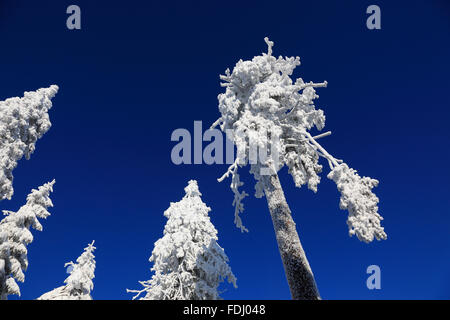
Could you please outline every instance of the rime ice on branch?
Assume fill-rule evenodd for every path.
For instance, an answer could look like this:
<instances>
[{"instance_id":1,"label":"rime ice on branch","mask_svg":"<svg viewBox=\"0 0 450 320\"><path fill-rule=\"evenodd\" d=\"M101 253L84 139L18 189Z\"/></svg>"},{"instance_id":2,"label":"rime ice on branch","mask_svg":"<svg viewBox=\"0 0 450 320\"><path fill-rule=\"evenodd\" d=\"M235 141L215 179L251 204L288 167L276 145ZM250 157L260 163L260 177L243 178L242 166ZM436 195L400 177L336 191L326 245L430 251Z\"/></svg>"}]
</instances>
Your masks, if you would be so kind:
<instances>
[{"instance_id":1,"label":"rime ice on branch","mask_svg":"<svg viewBox=\"0 0 450 320\"><path fill-rule=\"evenodd\" d=\"M23 98L10 98L4 101L0 101L0 201L4 199L11 199L13 192L13 188L12 184L13 178L12 172L17 165L17 163L24 155L27 160L35 149L35 143L40 138L48 131L51 125L49 118L48 112L52 105L51 99L55 96L58 90L58 86L53 85L48 88L43 88L33 92L25 92Z\"/></svg>"},{"instance_id":2,"label":"rime ice on branch","mask_svg":"<svg viewBox=\"0 0 450 320\"><path fill-rule=\"evenodd\" d=\"M223 249L218 245L217 231L211 222L208 214L211 209L202 202L201 195L196 180L191 180L185 190L186 194L181 201L171 204L164 214L168 219L164 229L164 236L156 242L150 260L154 265L151 270L155 273L149 281L139 281L144 288L140 290L126 290L137 294L134 299L145 293L144 300L211 300L220 299L218 288L220 283L226 279L236 287L236 279L228 265L228 258Z\"/></svg>"},{"instance_id":3,"label":"rime ice on branch","mask_svg":"<svg viewBox=\"0 0 450 320\"><path fill-rule=\"evenodd\" d=\"M371 189L378 185L378 181L367 177L362 178L352 169L345 164L339 164L328 174L328 178L332 179L336 184L338 189L341 194L340 203L340 208L344 210L347 209L349 212L347 223L349 227L349 235L357 234L358 239L367 243L371 242L375 238L379 240L388 238L379 222L383 219L378 213L378 209L377 205L379 201L378 197L372 193Z\"/></svg>"},{"instance_id":4,"label":"rime ice on branch","mask_svg":"<svg viewBox=\"0 0 450 320\"><path fill-rule=\"evenodd\" d=\"M77 258L76 263L70 262L64 265L70 267L70 276L63 282L67 285L55 289L46 293L36 300L92 300L91 293L94 286L93 281L96 264L93 252L96 248L93 241L84 250L81 256Z\"/></svg>"},{"instance_id":5,"label":"rime ice on branch","mask_svg":"<svg viewBox=\"0 0 450 320\"><path fill-rule=\"evenodd\" d=\"M231 72L228 68L219 78L224 81L221 85L227 89L218 97L221 116L211 127L220 126L221 130L231 132L230 138L235 144L238 150L236 161L219 181L232 174L231 188L234 193L235 223L243 231L247 231L238 215L243 211L242 199L248 194L237 189L243 184L239 180L238 168L248 164L250 151L249 138L260 147L272 150L267 160L252 164L250 171L256 179L256 197L263 197L265 188L260 169L267 168L276 173L286 164L296 186L300 187L306 184L310 190L317 192L322 167L319 163L319 156L326 159L331 171L328 177L336 182L341 193L341 208L349 210L348 224L350 235L356 234L360 240L369 242L375 239L386 239L386 235L380 224L381 217L377 212L378 198L370 191L378 182L369 178L361 178L341 160L334 158L316 140L330 134L329 132L313 137L309 131L314 128L322 130L325 124L325 114L314 106L314 101L318 96L314 88L328 86L326 81L320 83L306 82L300 77L294 81L290 78L294 70L300 63L299 57L273 57L272 52L273 42L265 38L269 51L248 61L239 60Z\"/></svg>"},{"instance_id":6,"label":"rime ice on branch","mask_svg":"<svg viewBox=\"0 0 450 320\"><path fill-rule=\"evenodd\" d=\"M42 232L42 226L37 218L46 219L50 214L46 209L53 206L52 202L49 196L52 191L55 180L45 184L37 189L33 189L31 193L27 196L27 203L16 212L8 211L3 211L6 216L0 223L0 300L6 300L8 295L20 295L20 290L16 281L24 282L25 277L24 274L28 266L27 250L26 246L33 241L33 236L29 229L32 228Z\"/></svg>"}]
</instances>

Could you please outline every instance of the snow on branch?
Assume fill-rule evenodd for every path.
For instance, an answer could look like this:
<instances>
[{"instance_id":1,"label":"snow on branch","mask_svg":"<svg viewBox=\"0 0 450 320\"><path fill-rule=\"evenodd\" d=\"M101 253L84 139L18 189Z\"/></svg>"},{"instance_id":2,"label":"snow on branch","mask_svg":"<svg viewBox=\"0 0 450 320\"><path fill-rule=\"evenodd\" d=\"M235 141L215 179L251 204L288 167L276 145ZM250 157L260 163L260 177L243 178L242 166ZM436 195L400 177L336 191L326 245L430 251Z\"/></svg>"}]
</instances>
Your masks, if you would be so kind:
<instances>
[{"instance_id":1,"label":"snow on branch","mask_svg":"<svg viewBox=\"0 0 450 320\"><path fill-rule=\"evenodd\" d=\"M240 232L248 232L248 230L242 223L242 218L241 220L240 215L244 210L244 205L242 201L248 194L244 191L240 192L239 189L244 183L240 181L240 177L238 173L237 172L237 166L236 166L232 173L232 177L231 188L234 194L233 206L235 207L235 212L234 216L235 216L234 222L237 227L242 231Z\"/></svg>"},{"instance_id":2,"label":"snow on branch","mask_svg":"<svg viewBox=\"0 0 450 320\"><path fill-rule=\"evenodd\" d=\"M240 181L240 177L238 173L237 174L239 158L236 158L235 162L230 166L222 177L218 178L218 182L222 182L225 179L230 175L232 176L232 181L230 187L234 194L233 206L235 207L235 211L234 215L235 217L234 222L237 227L243 232L248 232L248 229L242 224L242 220L239 215L244 211L244 205L242 201L248 194L244 191L240 192L239 189L244 183Z\"/></svg>"},{"instance_id":3,"label":"snow on branch","mask_svg":"<svg viewBox=\"0 0 450 320\"><path fill-rule=\"evenodd\" d=\"M372 192L372 188L378 186L378 181L367 177L361 178L354 169L349 168L346 164L339 164L328 174L328 178L332 180L336 183L338 189L341 194L340 203L340 208L344 210L348 210L349 214L347 222L349 229L349 236L356 235L359 240L369 243L375 239L380 240L386 240L387 236L380 224L383 219L378 213L378 205L379 200L377 196Z\"/></svg>"}]
</instances>

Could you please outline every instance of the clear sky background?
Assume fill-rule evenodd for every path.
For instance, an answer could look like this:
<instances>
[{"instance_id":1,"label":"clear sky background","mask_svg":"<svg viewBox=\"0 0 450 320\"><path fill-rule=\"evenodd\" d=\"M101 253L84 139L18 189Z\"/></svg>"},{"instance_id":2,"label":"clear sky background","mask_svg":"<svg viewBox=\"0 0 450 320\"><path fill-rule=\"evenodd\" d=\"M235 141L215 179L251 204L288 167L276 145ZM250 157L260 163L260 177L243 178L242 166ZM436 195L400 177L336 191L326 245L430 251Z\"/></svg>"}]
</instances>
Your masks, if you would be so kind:
<instances>
[{"instance_id":1,"label":"clear sky background","mask_svg":"<svg viewBox=\"0 0 450 320\"><path fill-rule=\"evenodd\" d=\"M25 283L20 285L23 299L33 299L62 284L66 276L64 263L77 258L90 241L96 240L97 266L93 299L131 299L124 289L139 289L138 281L151 277L149 258L155 241L161 237L166 219L162 214L170 203L181 199L188 180L197 178L204 202L212 208L211 219L219 232L219 243L227 253L239 287L224 286L224 299L289 299L290 295L277 247L266 199L254 199L254 182L247 169L241 170L244 188L252 196L245 199L246 212L241 216L250 233L242 234L233 224L232 193L227 180L219 184L216 179L224 173L228 165L173 165L170 158L172 131L177 128L193 129L193 120L202 120L205 128L218 118L217 95L223 91L218 76L241 59L249 59L268 50L263 38L268 35L275 43L274 55L300 56L302 63L293 76L309 81L328 81L329 87L318 89L316 104L327 116L326 129L334 133L320 141L328 151L365 175L379 179L381 184L374 190L380 199L380 211L389 240L367 244L348 236L345 211L339 209L339 193L324 171L318 193L296 188L286 170L280 172L281 181L304 247L323 299L450 299L449 137L450 101L450 3L446 1L203 1L45 1L1 0L0 8L0 100L53 84L61 86L49 115L54 126L38 143L30 161L21 160L14 174L14 198L0 202L0 209L17 210L31 189L56 178L51 215L43 224L44 232L33 231L36 240L28 247L30 264ZM80 5L82 12L82 30L71 31L66 28L66 7L71 4ZM375 3L381 7L382 30L367 30L366 25L366 7ZM381 290L368 290L366 268L373 263L381 267Z\"/></svg>"}]
</instances>

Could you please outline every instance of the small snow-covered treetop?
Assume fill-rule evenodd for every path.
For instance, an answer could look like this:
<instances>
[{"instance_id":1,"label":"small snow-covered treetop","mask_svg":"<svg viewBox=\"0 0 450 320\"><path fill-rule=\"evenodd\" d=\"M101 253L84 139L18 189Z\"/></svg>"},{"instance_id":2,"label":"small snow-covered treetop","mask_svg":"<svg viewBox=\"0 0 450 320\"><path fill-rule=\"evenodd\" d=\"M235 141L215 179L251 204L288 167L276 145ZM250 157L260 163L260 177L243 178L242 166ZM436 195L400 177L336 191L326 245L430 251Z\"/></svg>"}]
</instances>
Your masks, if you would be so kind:
<instances>
[{"instance_id":1,"label":"small snow-covered treetop","mask_svg":"<svg viewBox=\"0 0 450 320\"><path fill-rule=\"evenodd\" d=\"M0 101L0 200L12 198L13 188L12 184L13 178L12 172L17 165L17 162L24 156L28 159L35 149L35 143L40 138L48 131L51 125L48 112L52 105L51 100L56 94L59 86L53 85L48 88L43 88L33 92L25 92L23 98L10 98L4 101Z\"/></svg>"},{"instance_id":2,"label":"small snow-covered treetop","mask_svg":"<svg viewBox=\"0 0 450 320\"><path fill-rule=\"evenodd\" d=\"M46 219L50 214L46 209L53 206L52 202L49 196L52 191L55 180L45 184L37 189L33 189L27 197L27 203L16 212L8 211L3 211L6 216L0 223L0 299L6 299L8 295L14 294L20 296L20 290L16 282L17 281L23 282L25 278L24 273L28 266L27 250L26 246L33 241L33 237L30 227L42 232L42 226L37 218Z\"/></svg>"},{"instance_id":3,"label":"small snow-covered treetop","mask_svg":"<svg viewBox=\"0 0 450 320\"><path fill-rule=\"evenodd\" d=\"M370 191L378 182L369 178L362 178L340 160L330 155L316 140L330 134L329 132L313 137L310 132L314 128L321 131L325 125L325 116L323 111L315 107L314 100L318 97L315 88L328 86L326 81L320 83L306 82L300 77L294 81L291 77L295 68L300 64L300 57L273 57L272 52L273 42L265 38L269 51L248 61L239 60L231 72L228 68L219 78L225 82L221 84L227 90L218 96L220 117L211 127L219 125L222 130L227 132L237 148L236 161L219 180L220 181L232 174L231 187L235 195L235 223L243 231L247 230L242 224L239 213L243 211L242 200L247 194L238 190L242 183L236 170L250 162L251 168L250 172L254 175L256 182L256 197L262 197L266 186L261 178L262 169L273 175L286 165L297 187L307 184L308 188L316 192L320 180L319 173L323 170L319 162L319 156L326 159L331 170L329 177L338 184L338 190L342 193L341 208L348 209L350 213L348 222L350 235L356 234L359 239L368 242L374 239L386 239L386 235L380 224L381 217L377 212L378 198ZM270 153L265 159L258 158L256 162L251 163L251 152L254 147L265 150Z\"/></svg>"},{"instance_id":4,"label":"small snow-covered treetop","mask_svg":"<svg viewBox=\"0 0 450 320\"><path fill-rule=\"evenodd\" d=\"M83 253L76 261L76 263L70 262L65 264L65 267L69 266L69 270L70 276L64 281L65 285L57 288L40 296L37 300L92 300L91 294L90 294L93 289L93 281L96 263L95 262L95 257L93 251L95 250L94 241L86 247Z\"/></svg>"},{"instance_id":5,"label":"small snow-covered treetop","mask_svg":"<svg viewBox=\"0 0 450 320\"><path fill-rule=\"evenodd\" d=\"M228 258L223 249L217 243L217 231L211 222L208 214L211 209L205 205L200 198L201 194L196 181L191 180L185 190L186 194L181 201L171 204L164 214L168 219L164 231L164 236L156 242L150 260L154 265L151 270L155 272L151 280L139 282L144 286L143 290L128 290L126 291L139 293L133 298L137 298L140 294L145 293L143 299L154 300L211 300L220 299L218 287L221 282L226 279L236 287L236 279L228 264Z\"/></svg>"},{"instance_id":6,"label":"small snow-covered treetop","mask_svg":"<svg viewBox=\"0 0 450 320\"><path fill-rule=\"evenodd\" d=\"M77 296L75 295L83 296L90 295L90 293L93 289L93 281L95 269L96 264L95 259L93 252L96 248L93 242L87 246L81 256L77 258L76 263L70 262L65 264L66 267L71 266L70 276L64 281L68 290L72 295Z\"/></svg>"}]
</instances>

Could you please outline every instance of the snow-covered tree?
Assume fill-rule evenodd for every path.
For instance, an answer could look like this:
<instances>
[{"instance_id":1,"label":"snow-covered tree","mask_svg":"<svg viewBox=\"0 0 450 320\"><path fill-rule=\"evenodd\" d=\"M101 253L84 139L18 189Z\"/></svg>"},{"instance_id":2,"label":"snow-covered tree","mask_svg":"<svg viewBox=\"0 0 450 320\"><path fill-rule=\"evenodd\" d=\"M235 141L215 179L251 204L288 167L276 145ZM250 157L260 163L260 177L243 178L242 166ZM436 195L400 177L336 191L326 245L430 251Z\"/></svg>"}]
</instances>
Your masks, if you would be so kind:
<instances>
[{"instance_id":1,"label":"snow-covered tree","mask_svg":"<svg viewBox=\"0 0 450 320\"><path fill-rule=\"evenodd\" d=\"M307 184L309 189L316 192L320 179L319 174L323 169L319 162L319 157L325 158L331 170L327 177L336 182L341 198L340 207L349 211L348 224L350 236L354 234L363 242L371 242L375 237L378 241L387 237L379 222L383 219L378 213L378 199L372 191L379 181L366 177L362 178L346 164L330 155L316 140L330 134L330 131L313 137L310 132L314 127L318 130L323 130L325 123L324 111L315 108L314 101L318 96L314 88L328 86L326 81L321 83L305 82L300 77L294 81L290 78L294 70L300 63L299 57L275 58L272 54L273 42L265 38L269 51L248 61L239 60L231 73L229 69L220 76L226 91L218 96L220 117L211 127L219 126L237 146L237 160L219 180L232 176L231 188L235 196L235 223L243 231L247 231L239 215L244 209L242 201L248 194L237 189L244 184L239 179L238 168L250 164L250 170L256 181L256 197L266 196L273 223L280 252L293 299L321 299L311 269L304 252L278 177L278 171L286 164L297 188ZM269 151L268 157L261 157L252 162L252 151L256 147Z\"/></svg>"},{"instance_id":2,"label":"snow-covered tree","mask_svg":"<svg viewBox=\"0 0 450 320\"><path fill-rule=\"evenodd\" d=\"M28 160L35 149L36 141L44 135L49 129L51 125L49 118L48 112L52 105L51 99L55 96L58 90L58 86L53 85L48 88L43 88L33 92L25 92L23 98L14 97L0 102L0 201L4 199L10 199L13 194L13 188L12 184L13 178L12 172L17 165L17 163L24 155Z\"/></svg>"},{"instance_id":3,"label":"snow-covered tree","mask_svg":"<svg viewBox=\"0 0 450 320\"><path fill-rule=\"evenodd\" d=\"M156 242L150 260L154 265L151 270L155 273L149 281L140 281L144 288L140 290L126 290L137 293L134 299L145 293L143 300L213 300L220 299L218 288L220 283L226 279L236 287L236 279L228 265L228 258L223 249L217 243L217 231L211 222L208 214L211 209L202 201L196 180L190 180L185 190L186 194L181 201L171 204L164 214L168 219L164 231L164 236Z\"/></svg>"},{"instance_id":4,"label":"snow-covered tree","mask_svg":"<svg viewBox=\"0 0 450 320\"><path fill-rule=\"evenodd\" d=\"M70 262L65 264L71 275L63 282L67 285L64 285L44 294L36 300L92 300L91 294L90 294L93 289L93 281L96 263L93 252L96 248L93 242L86 247L80 257L77 258L76 263Z\"/></svg>"},{"instance_id":5,"label":"snow-covered tree","mask_svg":"<svg viewBox=\"0 0 450 320\"><path fill-rule=\"evenodd\" d=\"M0 223L0 300L6 300L8 295L20 295L20 290L16 281L23 282L25 278L24 273L28 267L27 248L26 246L33 241L33 236L29 229L32 228L42 232L42 226L37 218L46 219L50 214L46 209L53 206L52 202L49 196L52 191L55 180L45 184L37 189L33 189L27 197L27 203L16 212L8 211L3 211L6 216Z\"/></svg>"}]
</instances>

